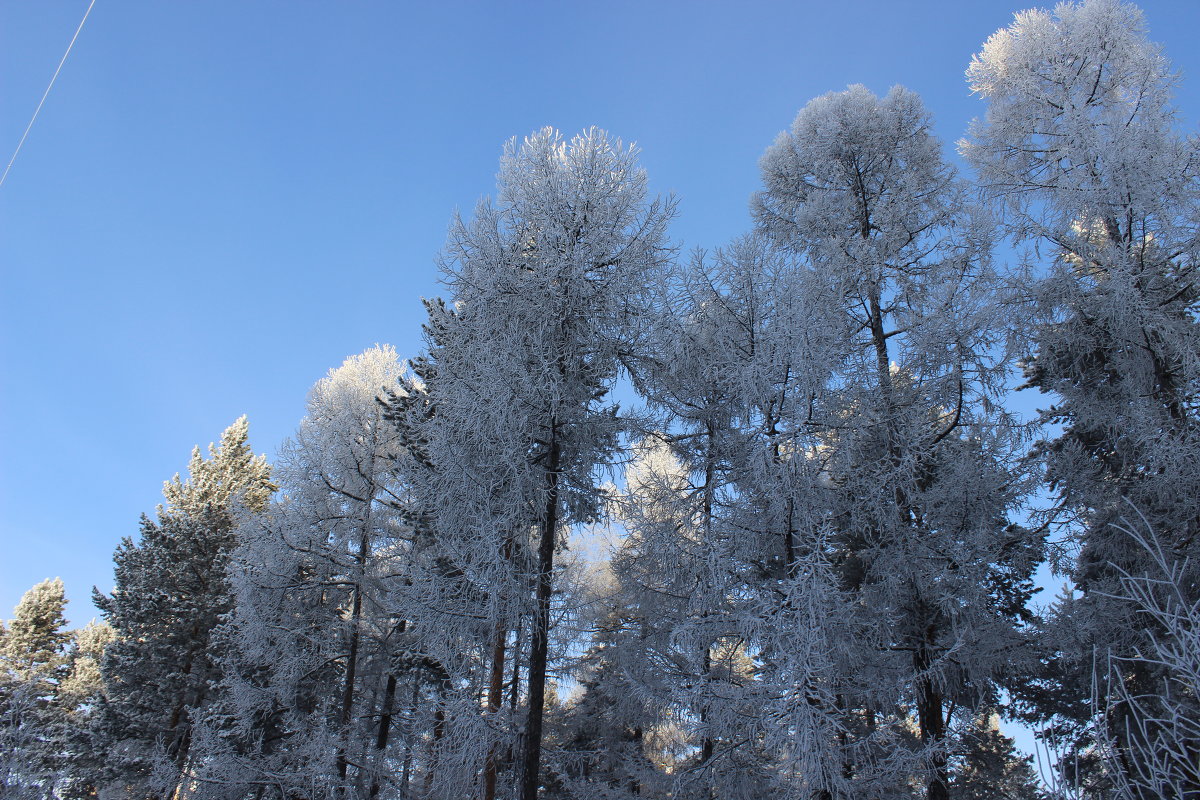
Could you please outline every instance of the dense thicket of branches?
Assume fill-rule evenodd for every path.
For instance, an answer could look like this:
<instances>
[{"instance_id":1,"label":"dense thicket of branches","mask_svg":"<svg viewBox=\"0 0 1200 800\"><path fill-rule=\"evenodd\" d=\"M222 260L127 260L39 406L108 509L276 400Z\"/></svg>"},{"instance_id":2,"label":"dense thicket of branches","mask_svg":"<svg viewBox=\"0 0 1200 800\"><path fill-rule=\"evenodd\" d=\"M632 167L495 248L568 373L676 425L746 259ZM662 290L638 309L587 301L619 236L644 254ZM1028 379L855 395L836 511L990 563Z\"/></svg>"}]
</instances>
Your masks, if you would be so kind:
<instances>
[{"instance_id":1,"label":"dense thicket of branches","mask_svg":"<svg viewBox=\"0 0 1200 800\"><path fill-rule=\"evenodd\" d=\"M966 74L989 108L958 146L974 173L964 177L949 162L919 97L899 86L880 98L860 85L811 100L764 154L750 231L725 247L683 258L667 238L675 200L651 197L635 149L593 127L570 139L548 128L504 147L496 196L454 222L440 262L450 297L427 301L426 350L406 363L385 346L351 357L312 388L305 418L273 468L249 450L244 417L165 488L166 503L116 550L116 591L96 598L107 622L65 632L61 581L34 586L0 632L0 798L97 797L215 800L660 799L1200 799L1200 288L1200 147L1179 132L1169 95L1174 78L1136 8L1118 0L1086 0L1022 14L987 41ZM999 726L1003 717L1037 727L1056 757L1046 786ZM1034 571L1048 559L1074 587L1049 609L1035 607ZM1039 419L1025 420L1007 406L1022 375L1048 402ZM614 389L638 397L631 410L610 399Z\"/></svg>"}]
</instances>

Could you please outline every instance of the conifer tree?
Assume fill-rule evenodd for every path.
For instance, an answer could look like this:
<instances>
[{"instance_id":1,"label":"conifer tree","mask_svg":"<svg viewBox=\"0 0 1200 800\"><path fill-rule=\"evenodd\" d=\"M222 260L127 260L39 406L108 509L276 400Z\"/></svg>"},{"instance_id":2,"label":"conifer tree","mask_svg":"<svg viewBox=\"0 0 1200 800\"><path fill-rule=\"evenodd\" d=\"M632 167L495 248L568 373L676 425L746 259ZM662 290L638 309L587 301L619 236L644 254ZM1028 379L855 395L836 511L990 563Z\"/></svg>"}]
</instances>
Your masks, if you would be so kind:
<instances>
[{"instance_id":1,"label":"conifer tree","mask_svg":"<svg viewBox=\"0 0 1200 800\"><path fill-rule=\"evenodd\" d=\"M519 654L509 653L510 641L520 649L520 619L512 610L516 591L508 565L515 549L491 549L509 537L479 537L475 526L456 524L464 504L478 501L462 483L464 466L474 476L484 475L485 465L472 460L468 466L459 455L472 433L459 424L443 425L454 406L445 406L437 387L441 355L458 347L456 315L441 299L425 300L429 317L424 327L429 352L412 360L399 389L388 390L382 399L386 417L395 427L410 500L403 516L412 533L409 571L403 588L391 600L408 626L399 659L409 670L408 698L401 712L411 733L405 745L399 783L405 792L423 789L432 796L455 797L475 791L482 776L482 796L495 789L503 760L510 761L515 740L513 715L517 705ZM505 667L511 662L512 670L510 700L502 702ZM478 697L486 697L486 715L478 714Z\"/></svg>"},{"instance_id":2,"label":"conifer tree","mask_svg":"<svg viewBox=\"0 0 1200 800\"><path fill-rule=\"evenodd\" d=\"M603 608L589 649L584 655L578 668L579 684L578 696L564 709L564 739L561 750L556 755L561 781L567 788L569 797L593 797L614 800L661 794L669 790L669 780L646 753L648 734L663 718L633 675L643 670L638 658L641 652L640 642L645 632L638 608L627 603L633 596L623 592L612 580L595 589L605 594L598 600Z\"/></svg>"},{"instance_id":3,"label":"conifer tree","mask_svg":"<svg viewBox=\"0 0 1200 800\"><path fill-rule=\"evenodd\" d=\"M59 687L58 702L62 710L64 732L62 737L65 762L56 791L60 797L70 800L85 800L96 796L104 780L105 766L109 759L107 731L103 728L106 718L104 711L107 701L100 667L105 650L115 637L115 633L109 624L93 620L83 628L72 632L67 654L68 672Z\"/></svg>"},{"instance_id":4,"label":"conifer tree","mask_svg":"<svg viewBox=\"0 0 1200 800\"><path fill-rule=\"evenodd\" d=\"M110 597L95 591L95 600L117 637L106 650L101 667L107 697L105 726L112 736L112 781L124 791L163 795L173 792L187 768L193 720L209 699L211 686L219 677L211 633L232 606L232 594L226 570L237 542L235 520L242 509L247 513L261 513L274 489L265 457L255 457L247 442L248 424L243 416L223 432L219 445L210 445L207 459L197 447L192 453L187 481L177 476L164 484L165 505L159 507L156 522L143 515L139 540L125 538L115 553L115 589Z\"/></svg>"},{"instance_id":5,"label":"conifer tree","mask_svg":"<svg viewBox=\"0 0 1200 800\"><path fill-rule=\"evenodd\" d=\"M612 561L626 623L614 631L622 636L609 655L616 658L625 683L634 689L633 696L623 699L624 717L640 720L638 742L642 763L636 775L638 790L668 792L676 798L753 797L766 791L775 762L761 747L762 731L759 703L765 692L759 673L760 661L747 653L747 644L758 645L747 636L746 578L722 510L715 509L715 501L729 502L718 471L688 470L659 435L640 442L626 471L627 495L623 497L620 519L628 534ZM669 731L670 750L654 742Z\"/></svg>"},{"instance_id":6,"label":"conifer tree","mask_svg":"<svg viewBox=\"0 0 1200 800\"><path fill-rule=\"evenodd\" d=\"M1121 530L1123 520L1144 518L1178 562L1200 560L1200 472L1195 468L1200 451L1200 331L1196 267L1200 249L1200 154L1195 140L1179 133L1170 95L1176 80L1160 47L1150 42L1141 10L1120 0L1089 0L1018 14L1012 25L990 37L967 71L972 89L989 103L986 119L976 122L961 147L990 193L1005 209L1009 232L1018 240L1047 247L1053 259L1031 284L1035 313L1026 360L1027 382L1051 397L1042 419L1052 433L1033 450L1055 499L1050 519L1063 526L1068 537L1060 563L1083 595L1059 605L1047 673L1024 694L1044 721L1052 718L1085 749L1092 748L1088 718L1100 712L1088 702L1096 664L1126 658L1123 681L1135 696L1153 690L1161 670L1133 655L1148 652L1156 629L1139 618L1136 605L1122 598L1122 578L1154 571L1146 551ZM1106 716L1119 750L1147 751L1128 737L1142 728L1143 712L1118 702Z\"/></svg>"},{"instance_id":7,"label":"conifer tree","mask_svg":"<svg viewBox=\"0 0 1200 800\"><path fill-rule=\"evenodd\" d=\"M613 564L625 590L641 608L647 628L640 637L643 666L632 671L642 682L642 690L671 710L696 749L674 768L675 792L734 797L761 795L776 771L776 756L763 748L771 726L756 727L765 703L778 694L762 656L773 625L761 616L755 600L765 589L771 605L796 553L805 505L795 501L808 462L786 456L806 449L810 434L794 422L805 414L827 368L820 354L821 326L812 320L822 305L816 295L802 296L795 262L760 235L750 235L710 255L700 253L674 275L652 335L653 345L636 367L637 384L657 412L660 429L639 446L625 476L630 489L621 518L630 535ZM752 665L745 652L747 646L756 650Z\"/></svg>"},{"instance_id":8,"label":"conifer tree","mask_svg":"<svg viewBox=\"0 0 1200 800\"><path fill-rule=\"evenodd\" d=\"M63 612L66 602L61 579L40 582L22 597L9 628L0 628L0 797L57 797L71 799L94 796L107 755L100 714L104 700L99 664L106 646L113 640L110 627L94 621L80 630L65 632Z\"/></svg>"},{"instance_id":9,"label":"conifer tree","mask_svg":"<svg viewBox=\"0 0 1200 800\"><path fill-rule=\"evenodd\" d=\"M1015 746L1014 740L1000 732L996 714L986 711L980 713L962 741L965 751L957 757L951 774L949 797L954 800L1049 800L1032 763L1033 756L1021 755Z\"/></svg>"},{"instance_id":10,"label":"conifer tree","mask_svg":"<svg viewBox=\"0 0 1200 800\"><path fill-rule=\"evenodd\" d=\"M943 159L919 97L898 86L880 99L858 85L811 101L761 159L764 189L755 199L756 221L767 236L809 263L806 281L834 302L835 335L841 337L831 378L814 399L812 417L798 422L821 434L819 445L806 453L819 460L825 481L809 482L811 504L825 515L810 517L801 552L824 546L851 609L857 647L841 675L850 682L839 693L849 735L843 777L921 774L929 800L948 798L948 755L974 708L995 700L996 686L1023 642L1031 574L1041 554L1040 538L1009 520L1027 484L1016 464L1022 442L998 400L1006 376L1001 327L992 303L996 281L988 265L990 219L972 213L966 189ZM916 761L903 764L909 712L921 737ZM872 739L886 742L882 756L869 756ZM855 790L833 785L832 796Z\"/></svg>"},{"instance_id":11,"label":"conifer tree","mask_svg":"<svg viewBox=\"0 0 1200 800\"><path fill-rule=\"evenodd\" d=\"M0 636L0 797L33 798L51 797L56 779L64 766L62 740L66 722L59 699L62 683L68 674L66 650L70 637L65 631L64 609L66 602L62 580L43 580L24 594L14 611L14 617Z\"/></svg>"},{"instance_id":12,"label":"conifer tree","mask_svg":"<svg viewBox=\"0 0 1200 800\"><path fill-rule=\"evenodd\" d=\"M598 516L597 466L612 453L622 426L614 407L603 403L617 373L617 361L646 317L646 287L670 257L664 237L671 204L646 200L646 177L636 162L636 152L594 128L568 140L549 128L506 147L498 177L499 197L479 204L473 219L453 222L443 266L454 305L431 304L431 329L436 330L436 379L429 386L434 414L425 436L437 481L430 510L446 551L447 574L462 577L464 591L474 585L484 607L482 660L497 666L515 620L527 614L526 715L515 772L521 798L533 800L539 784L555 556L566 525Z\"/></svg>"},{"instance_id":13,"label":"conifer tree","mask_svg":"<svg viewBox=\"0 0 1200 800\"><path fill-rule=\"evenodd\" d=\"M311 798L354 792L359 798L373 796L394 772L386 744L392 733L384 709L396 700L400 642L408 623L395 615L406 578L411 535L403 517L409 500L397 459L400 454L397 431L377 398L397 389L404 368L392 347L376 347L349 358L312 388L306 414L293 440L285 444L275 471L284 495L240 524L230 572L236 599L231 614L218 633L226 696L206 714L201 772L208 796L227 796L236 789L271 784L279 792L304 792Z\"/></svg>"}]
</instances>

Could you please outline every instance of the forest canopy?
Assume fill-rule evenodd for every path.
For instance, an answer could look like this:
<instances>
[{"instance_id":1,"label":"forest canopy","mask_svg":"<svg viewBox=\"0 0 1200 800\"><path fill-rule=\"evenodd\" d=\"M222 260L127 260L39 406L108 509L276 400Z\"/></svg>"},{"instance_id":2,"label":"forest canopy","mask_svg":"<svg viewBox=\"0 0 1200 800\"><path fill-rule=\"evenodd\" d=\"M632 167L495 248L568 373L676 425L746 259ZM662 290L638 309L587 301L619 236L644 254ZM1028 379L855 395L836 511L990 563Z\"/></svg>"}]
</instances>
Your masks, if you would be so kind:
<instances>
[{"instance_id":1,"label":"forest canopy","mask_svg":"<svg viewBox=\"0 0 1200 800\"><path fill-rule=\"evenodd\" d=\"M967 85L987 106L955 145L967 169L957 168L918 94L899 85L880 96L857 84L810 100L763 151L749 229L720 249L686 252L670 236L676 198L652 195L638 148L595 126L572 136L548 127L504 144L494 194L454 217L439 260L446 296L425 300L424 349L407 355L383 345L349 357L311 388L302 421L273 463L251 451L245 416L164 485L163 502L114 552L115 589L94 595L104 621L67 631L61 580L32 587L0 630L0 799L155 798L178 800L692 799L1193 800L1200 797L1200 304L1200 142L1183 132L1170 96L1177 79L1137 7L1119 0L1088 0L1023 12L985 41L966 69ZM1000 728L1002 719L1039 730L1043 774ZM1072 587L1049 605L1036 603L1035 572L1046 562ZM1012 406L1019 388L1039 391L1043 410L1032 420Z\"/></svg>"}]
</instances>

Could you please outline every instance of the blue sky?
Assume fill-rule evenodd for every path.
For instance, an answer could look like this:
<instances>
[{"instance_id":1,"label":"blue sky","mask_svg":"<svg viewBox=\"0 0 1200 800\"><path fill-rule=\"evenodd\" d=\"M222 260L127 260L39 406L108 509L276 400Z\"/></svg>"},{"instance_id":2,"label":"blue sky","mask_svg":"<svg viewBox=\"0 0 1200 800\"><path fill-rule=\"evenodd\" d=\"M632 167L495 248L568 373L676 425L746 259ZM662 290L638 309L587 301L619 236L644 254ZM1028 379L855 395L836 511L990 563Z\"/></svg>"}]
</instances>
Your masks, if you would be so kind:
<instances>
[{"instance_id":1,"label":"blue sky","mask_svg":"<svg viewBox=\"0 0 1200 800\"><path fill-rule=\"evenodd\" d=\"M681 200L672 238L684 249L718 246L749 228L747 198L758 186L757 158L811 97L861 82L879 94L898 82L922 94L949 149L983 105L969 94L961 73L986 37L1028 4L1017 2L614 2L596 3L172 2L99 0L0 194L0 619L33 583L56 574L66 581L71 623L82 624L95 613L88 598L92 584L111 589L111 551L161 499L161 482L185 467L192 445L210 443L236 416L249 414L254 449L271 455L300 419L308 387L346 357L381 341L411 355L420 349L421 297L439 293L435 263L452 212L491 192L502 142L550 124L569 134L593 123L640 145L653 189ZM8 159L87 5L87 0L0 0L0 158ZM1185 76L1178 99L1185 127L1193 131L1200 107L1200 2L1149 0L1143 4L1152 33Z\"/></svg>"}]
</instances>

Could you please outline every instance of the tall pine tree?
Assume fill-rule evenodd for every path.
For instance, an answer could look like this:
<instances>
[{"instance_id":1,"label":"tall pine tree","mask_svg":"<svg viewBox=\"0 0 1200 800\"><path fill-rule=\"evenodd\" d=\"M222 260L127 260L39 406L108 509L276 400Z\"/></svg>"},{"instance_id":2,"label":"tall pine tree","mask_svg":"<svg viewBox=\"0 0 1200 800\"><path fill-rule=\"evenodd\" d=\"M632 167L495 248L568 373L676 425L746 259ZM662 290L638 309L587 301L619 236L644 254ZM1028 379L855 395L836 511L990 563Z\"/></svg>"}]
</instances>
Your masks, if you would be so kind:
<instances>
[{"instance_id":1,"label":"tall pine tree","mask_svg":"<svg viewBox=\"0 0 1200 800\"><path fill-rule=\"evenodd\" d=\"M207 459L198 447L193 451L186 482L177 475L163 485L166 504L159 507L156 520L142 517L140 539L125 538L115 553L115 587L110 597L95 591L95 601L117 636L107 649L101 667L108 699L112 783L128 793L167 796L175 790L187 768L194 715L208 702L211 684L219 678L211 633L233 604L227 569L236 540L236 517L240 512L261 513L275 488L264 456L255 456L247 443L248 423L244 416L224 431L218 445L210 445Z\"/></svg>"},{"instance_id":2,"label":"tall pine tree","mask_svg":"<svg viewBox=\"0 0 1200 800\"><path fill-rule=\"evenodd\" d=\"M15 608L15 615L6 629L0 629L0 797L18 799L51 797L58 776L65 765L62 737L66 734L66 720L59 696L70 669L66 651L70 636L63 630L65 623L63 613L66 602L62 580L47 579L27 591Z\"/></svg>"}]
</instances>

